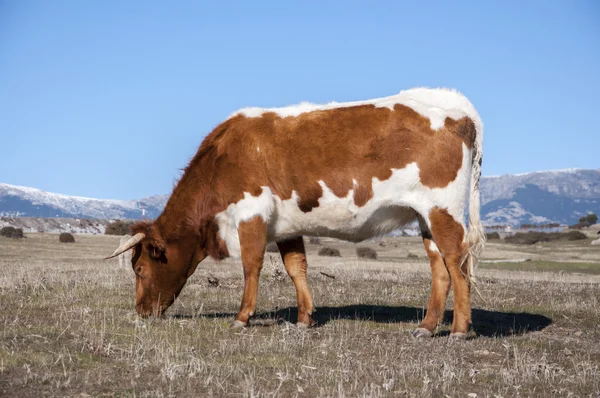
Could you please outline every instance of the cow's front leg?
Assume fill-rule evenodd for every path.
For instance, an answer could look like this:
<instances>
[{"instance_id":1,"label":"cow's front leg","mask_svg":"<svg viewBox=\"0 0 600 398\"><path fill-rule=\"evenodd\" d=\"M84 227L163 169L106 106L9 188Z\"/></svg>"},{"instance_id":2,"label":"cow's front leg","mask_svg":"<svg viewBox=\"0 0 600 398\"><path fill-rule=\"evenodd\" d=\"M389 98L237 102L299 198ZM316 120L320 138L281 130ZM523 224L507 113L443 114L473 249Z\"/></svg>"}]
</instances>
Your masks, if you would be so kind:
<instances>
[{"instance_id":1,"label":"cow's front leg","mask_svg":"<svg viewBox=\"0 0 600 398\"><path fill-rule=\"evenodd\" d=\"M297 325L300 327L309 327L314 325L315 323L311 316L314 311L313 301L307 285L307 264L303 237L299 237L277 242L278 247L287 272L294 284L297 294L298 314Z\"/></svg>"},{"instance_id":2,"label":"cow's front leg","mask_svg":"<svg viewBox=\"0 0 600 398\"><path fill-rule=\"evenodd\" d=\"M267 226L261 217L258 216L239 224L238 231L241 248L241 256L244 273L244 290L240 309L231 326L233 328L238 328L246 326L249 320L254 314L257 298L259 277L263 262L267 236Z\"/></svg>"}]
</instances>

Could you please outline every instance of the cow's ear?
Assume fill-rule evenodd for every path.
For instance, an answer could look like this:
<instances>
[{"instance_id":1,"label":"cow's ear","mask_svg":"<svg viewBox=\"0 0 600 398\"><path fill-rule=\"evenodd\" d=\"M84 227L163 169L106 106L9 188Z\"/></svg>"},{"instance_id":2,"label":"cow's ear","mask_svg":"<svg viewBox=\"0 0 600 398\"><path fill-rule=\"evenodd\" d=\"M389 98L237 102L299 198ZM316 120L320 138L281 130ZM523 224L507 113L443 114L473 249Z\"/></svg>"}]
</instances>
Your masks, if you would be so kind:
<instances>
[{"instance_id":1,"label":"cow's ear","mask_svg":"<svg viewBox=\"0 0 600 398\"><path fill-rule=\"evenodd\" d=\"M152 259L160 262L165 264L167 263L166 250L162 245L155 241L148 244L148 249L149 255Z\"/></svg>"},{"instance_id":2,"label":"cow's ear","mask_svg":"<svg viewBox=\"0 0 600 398\"><path fill-rule=\"evenodd\" d=\"M163 263L167 263L166 251L164 242L158 231L151 222L145 221L134 224L131 229L133 233L143 232L145 235L145 242L144 248L147 250L148 254L152 260L159 261Z\"/></svg>"}]
</instances>

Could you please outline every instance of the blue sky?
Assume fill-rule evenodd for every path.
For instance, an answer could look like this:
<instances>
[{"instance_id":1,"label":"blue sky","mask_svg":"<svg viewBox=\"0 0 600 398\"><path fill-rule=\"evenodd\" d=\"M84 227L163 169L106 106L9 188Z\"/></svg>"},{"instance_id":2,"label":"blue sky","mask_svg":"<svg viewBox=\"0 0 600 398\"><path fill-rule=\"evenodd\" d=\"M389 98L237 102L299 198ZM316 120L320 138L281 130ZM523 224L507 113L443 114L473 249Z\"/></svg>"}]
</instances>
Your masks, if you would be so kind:
<instances>
[{"instance_id":1,"label":"blue sky","mask_svg":"<svg viewBox=\"0 0 600 398\"><path fill-rule=\"evenodd\" d=\"M168 192L206 134L233 111L244 106L282 106L305 101L318 102L359 100L390 95L414 86L453 87L467 95L477 108L485 124L483 175L491 175L573 167L600 168L600 3L596 1L351 2L263 2L137 1L0 1L0 182L35 187L50 191L89 197L130 199Z\"/></svg>"}]
</instances>

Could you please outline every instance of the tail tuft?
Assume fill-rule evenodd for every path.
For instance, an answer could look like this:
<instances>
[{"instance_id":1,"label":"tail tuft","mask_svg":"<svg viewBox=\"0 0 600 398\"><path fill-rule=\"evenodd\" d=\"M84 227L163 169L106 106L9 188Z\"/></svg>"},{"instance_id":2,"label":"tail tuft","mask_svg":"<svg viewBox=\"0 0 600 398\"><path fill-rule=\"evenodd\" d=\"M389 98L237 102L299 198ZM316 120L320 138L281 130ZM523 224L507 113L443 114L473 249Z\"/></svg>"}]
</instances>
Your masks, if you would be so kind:
<instances>
[{"instance_id":1,"label":"tail tuft","mask_svg":"<svg viewBox=\"0 0 600 398\"><path fill-rule=\"evenodd\" d=\"M476 126L477 132L472 154L469 208L469 229L466 237L466 241L468 248L464 261L467 265L468 278L470 283L478 293L474 271L477 266L485 245L486 237L481 221L480 214L481 203L480 202L480 189L479 185L481 176L483 127L480 120L476 120Z\"/></svg>"}]
</instances>

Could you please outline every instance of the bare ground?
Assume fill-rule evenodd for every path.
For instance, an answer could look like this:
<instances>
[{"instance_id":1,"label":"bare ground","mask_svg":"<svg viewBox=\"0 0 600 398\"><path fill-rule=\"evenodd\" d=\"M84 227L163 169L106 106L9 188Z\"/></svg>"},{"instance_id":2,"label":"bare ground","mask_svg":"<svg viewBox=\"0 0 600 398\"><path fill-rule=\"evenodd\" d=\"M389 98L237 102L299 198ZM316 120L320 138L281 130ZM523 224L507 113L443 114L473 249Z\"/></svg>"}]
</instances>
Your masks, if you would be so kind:
<instances>
[{"instance_id":1,"label":"bare ground","mask_svg":"<svg viewBox=\"0 0 600 398\"><path fill-rule=\"evenodd\" d=\"M339 248L343 258L316 257L319 246L309 244L309 282L317 307L317 327L304 331L295 327L295 293L289 278L277 276L284 270L276 255L268 256L261 281L258 314L251 327L235 332L227 328L238 308L243 284L240 264L234 261L202 263L164 319L142 320L134 314L134 277L130 269L119 269L116 261L99 261L118 244L118 236L77 236L76 244L59 244L57 234L31 234L19 241L0 238L0 395L5 396L382 396L505 396L600 396L600 248L586 241L545 244L528 247L489 243L485 258L501 262L483 263L479 269L479 288L485 301L473 295L473 328L467 341L451 342L447 337L452 315L450 297L446 320L435 337L424 341L412 339L410 332L422 319L429 292L429 268L419 238L392 238L364 244L377 250L380 261L357 260L354 245L324 239L321 244ZM208 283L208 276L219 279L218 288ZM502 260L532 259L527 262L503 263Z\"/></svg>"}]
</instances>

